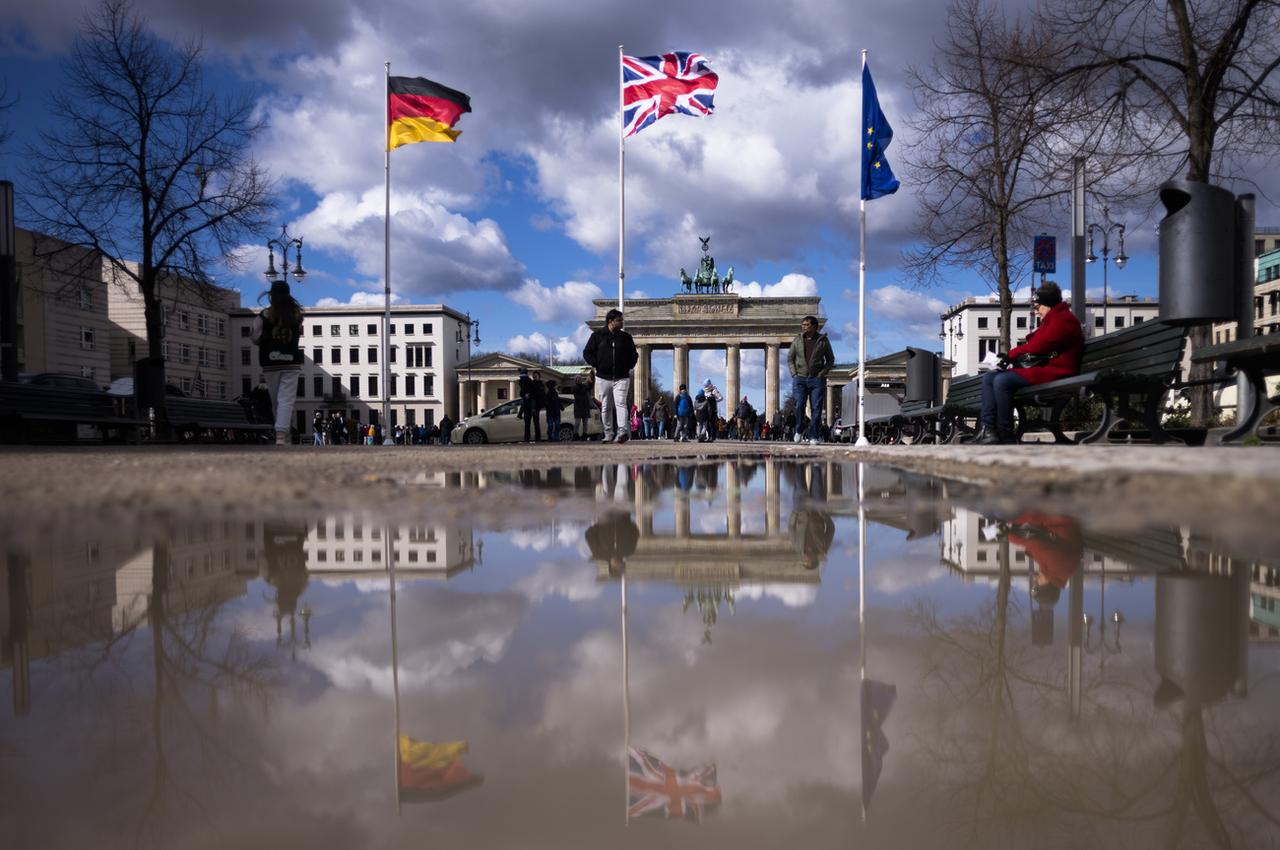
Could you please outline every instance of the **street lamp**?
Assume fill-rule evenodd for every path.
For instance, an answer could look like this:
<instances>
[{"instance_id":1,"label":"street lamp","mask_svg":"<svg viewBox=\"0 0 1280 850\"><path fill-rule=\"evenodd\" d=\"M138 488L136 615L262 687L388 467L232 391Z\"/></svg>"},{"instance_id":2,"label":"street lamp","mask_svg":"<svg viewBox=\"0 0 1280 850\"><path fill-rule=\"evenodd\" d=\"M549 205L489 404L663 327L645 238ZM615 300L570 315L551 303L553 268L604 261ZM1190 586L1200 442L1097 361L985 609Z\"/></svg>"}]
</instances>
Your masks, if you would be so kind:
<instances>
[{"instance_id":1,"label":"street lamp","mask_svg":"<svg viewBox=\"0 0 1280 850\"><path fill-rule=\"evenodd\" d=\"M455 333L455 341L459 343L466 343L467 349L466 360L469 364L471 357L471 346L473 342L478 347L481 342L479 334L479 319L472 320L469 310L466 314L465 324L457 327ZM459 419L465 418L465 399L459 398ZM471 370L468 364L468 379L470 378ZM474 340L470 337L474 331Z\"/></svg>"},{"instance_id":2,"label":"street lamp","mask_svg":"<svg viewBox=\"0 0 1280 850\"><path fill-rule=\"evenodd\" d=\"M1093 241L1095 230L1102 234L1103 243L1102 250L1104 277L1103 322L1103 333L1108 332L1108 296L1107 263L1110 254L1109 241L1110 234L1114 231L1118 233L1118 251L1115 262L1118 269L1123 269L1128 259L1124 251L1124 242L1125 224L1112 222L1109 217L1109 207L1104 206L1103 213L1105 225L1093 223L1088 224L1088 254L1085 259L1086 263L1096 262L1098 258L1094 251L1094 245Z\"/></svg>"},{"instance_id":3,"label":"street lamp","mask_svg":"<svg viewBox=\"0 0 1280 850\"><path fill-rule=\"evenodd\" d=\"M300 283L307 273L302 266L302 257L303 239L299 237L290 237L287 230L287 225L282 225L281 234L278 238L270 239L266 243L269 250L269 259L268 266L264 273L268 280L273 282L281 278L287 283L290 276ZM278 272L275 266L275 251L280 250L282 263L281 271ZM294 268L289 269L289 253L292 248L295 262Z\"/></svg>"}]
</instances>

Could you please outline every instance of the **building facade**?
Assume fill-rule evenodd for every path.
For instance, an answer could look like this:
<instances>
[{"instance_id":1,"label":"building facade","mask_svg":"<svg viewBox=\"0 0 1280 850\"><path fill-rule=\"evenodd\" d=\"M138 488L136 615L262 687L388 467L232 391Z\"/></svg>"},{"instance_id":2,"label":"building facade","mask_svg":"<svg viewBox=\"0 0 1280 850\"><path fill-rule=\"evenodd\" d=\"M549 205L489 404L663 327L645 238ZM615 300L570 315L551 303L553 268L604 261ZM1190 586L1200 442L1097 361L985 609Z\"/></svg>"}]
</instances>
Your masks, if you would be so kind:
<instances>
[{"instance_id":1,"label":"building facade","mask_svg":"<svg viewBox=\"0 0 1280 850\"><path fill-rule=\"evenodd\" d=\"M998 296L971 296L940 315L941 329L939 336L943 341L942 356L955 363L954 374L967 375L976 373L980 362L990 353L1000 350L1001 318ZM1085 334L1088 338L1159 318L1159 305L1156 299L1127 295L1100 301L1091 301L1086 304ZM1039 325L1039 320L1029 305L1015 305L1011 317L1014 324L1010 336L1014 346Z\"/></svg>"},{"instance_id":2,"label":"building facade","mask_svg":"<svg viewBox=\"0 0 1280 850\"><path fill-rule=\"evenodd\" d=\"M441 304L392 306L389 340L390 387L383 387L382 341L383 309L375 307L306 307L301 343L304 355L294 413L294 424L300 434L309 435L314 413L339 413L356 422L379 425L385 390L389 390L390 426L438 423L445 413L456 411L457 368L469 358L469 317ZM250 331L258 310L239 309L229 312L232 395L248 394L263 377Z\"/></svg>"},{"instance_id":3,"label":"building facade","mask_svg":"<svg viewBox=\"0 0 1280 850\"><path fill-rule=\"evenodd\" d=\"M1255 284L1253 304L1253 336L1280 333L1280 228L1268 228L1276 232L1275 247L1255 257ZM1215 404L1226 413L1234 414L1237 404L1237 388L1233 383L1215 392ZM1212 340L1215 344L1235 341L1239 336L1239 328L1235 321L1214 324ZM1274 396L1280 390L1280 377L1267 378L1268 395ZM1256 241L1271 244L1273 238L1269 236L1264 241L1261 237Z\"/></svg>"}]
</instances>

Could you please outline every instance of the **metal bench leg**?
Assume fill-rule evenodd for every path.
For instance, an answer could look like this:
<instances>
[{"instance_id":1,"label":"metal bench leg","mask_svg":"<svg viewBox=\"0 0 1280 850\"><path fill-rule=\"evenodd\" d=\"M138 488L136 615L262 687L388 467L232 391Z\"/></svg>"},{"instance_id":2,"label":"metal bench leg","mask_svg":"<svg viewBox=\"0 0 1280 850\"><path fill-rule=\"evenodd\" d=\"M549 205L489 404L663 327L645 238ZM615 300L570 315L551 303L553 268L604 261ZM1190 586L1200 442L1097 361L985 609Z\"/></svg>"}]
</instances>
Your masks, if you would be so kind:
<instances>
[{"instance_id":1,"label":"metal bench leg","mask_svg":"<svg viewBox=\"0 0 1280 850\"><path fill-rule=\"evenodd\" d=\"M1265 377L1261 368L1256 365L1238 367L1238 371L1246 376L1249 388L1248 397L1239 397L1237 401L1237 425L1219 438L1218 445L1224 445L1236 441L1254 432L1269 411L1276 408L1266 396ZM1241 411L1245 411L1245 415L1241 417Z\"/></svg>"},{"instance_id":2,"label":"metal bench leg","mask_svg":"<svg viewBox=\"0 0 1280 850\"><path fill-rule=\"evenodd\" d=\"M1103 405L1103 412L1099 423L1096 429L1078 440L1082 444L1091 444L1106 438L1110 432L1118 423L1113 410L1111 393L1097 393Z\"/></svg>"},{"instance_id":3,"label":"metal bench leg","mask_svg":"<svg viewBox=\"0 0 1280 850\"><path fill-rule=\"evenodd\" d=\"M1073 445L1074 441L1067 437L1061 427L1061 417L1070 399L1063 398L1054 401L1049 407L1049 416L1047 420L1047 427L1054 437L1055 444Z\"/></svg>"},{"instance_id":4,"label":"metal bench leg","mask_svg":"<svg viewBox=\"0 0 1280 850\"><path fill-rule=\"evenodd\" d=\"M1021 443L1024 435L1030 428L1030 423L1027 416L1025 404L1015 402L1014 406L1016 421L1016 425L1014 433L1014 443Z\"/></svg>"},{"instance_id":5,"label":"metal bench leg","mask_svg":"<svg viewBox=\"0 0 1280 850\"><path fill-rule=\"evenodd\" d=\"M1169 433L1164 429L1160 420L1166 393L1165 389L1147 392L1141 416L1142 420L1150 432L1153 442L1161 444L1170 443L1185 445L1186 441Z\"/></svg>"}]
</instances>

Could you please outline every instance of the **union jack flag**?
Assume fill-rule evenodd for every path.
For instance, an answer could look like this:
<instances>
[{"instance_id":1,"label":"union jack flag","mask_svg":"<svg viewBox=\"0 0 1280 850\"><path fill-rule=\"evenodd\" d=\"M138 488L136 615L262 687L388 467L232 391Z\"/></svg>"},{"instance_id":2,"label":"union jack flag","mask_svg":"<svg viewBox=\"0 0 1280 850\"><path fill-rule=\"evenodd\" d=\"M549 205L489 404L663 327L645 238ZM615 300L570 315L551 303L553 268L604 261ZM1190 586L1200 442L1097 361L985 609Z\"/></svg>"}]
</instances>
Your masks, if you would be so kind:
<instances>
[{"instance_id":1,"label":"union jack flag","mask_svg":"<svg viewBox=\"0 0 1280 850\"><path fill-rule=\"evenodd\" d=\"M629 751L629 817L654 816L670 818L681 817L699 822L704 812L715 809L721 803L721 795L716 776L716 766L712 764L689 770L676 770L642 748L631 747Z\"/></svg>"},{"instance_id":2,"label":"union jack flag","mask_svg":"<svg viewBox=\"0 0 1280 850\"><path fill-rule=\"evenodd\" d=\"M623 138L634 135L660 118L676 112L697 116L709 115L714 111L713 100L718 78L701 55L688 52L672 52L657 56L641 57L623 56Z\"/></svg>"}]
</instances>

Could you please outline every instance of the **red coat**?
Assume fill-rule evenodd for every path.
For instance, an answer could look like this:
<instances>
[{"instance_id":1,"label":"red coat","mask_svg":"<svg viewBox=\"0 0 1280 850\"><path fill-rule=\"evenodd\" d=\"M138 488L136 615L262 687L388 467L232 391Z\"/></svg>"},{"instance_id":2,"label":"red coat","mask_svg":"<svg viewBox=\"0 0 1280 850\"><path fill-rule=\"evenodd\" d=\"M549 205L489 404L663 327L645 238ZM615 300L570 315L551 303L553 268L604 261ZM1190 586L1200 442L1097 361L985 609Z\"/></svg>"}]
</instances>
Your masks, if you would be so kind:
<instances>
[{"instance_id":1,"label":"red coat","mask_svg":"<svg viewBox=\"0 0 1280 850\"><path fill-rule=\"evenodd\" d=\"M1079 524L1073 518L1028 511L1013 520L1012 527L1027 526L1033 531L1024 535L1011 530L1008 535L1010 542L1021 545L1038 566L1041 573L1052 584L1062 589L1081 566L1084 552L1083 540Z\"/></svg>"},{"instance_id":2,"label":"red coat","mask_svg":"<svg viewBox=\"0 0 1280 850\"><path fill-rule=\"evenodd\" d=\"M1036 385L1078 374L1084 345L1084 339L1081 326L1065 301L1052 307L1043 319L1039 328L1031 332L1023 343L1013 348L1009 353L1010 361L1022 354L1050 354L1056 351L1057 355L1045 365L1026 368L1015 368L1011 370Z\"/></svg>"}]
</instances>

